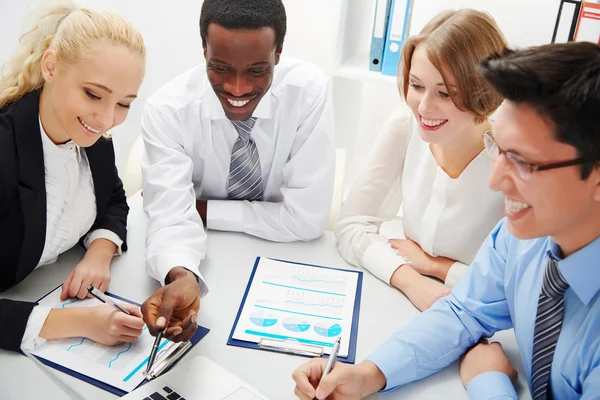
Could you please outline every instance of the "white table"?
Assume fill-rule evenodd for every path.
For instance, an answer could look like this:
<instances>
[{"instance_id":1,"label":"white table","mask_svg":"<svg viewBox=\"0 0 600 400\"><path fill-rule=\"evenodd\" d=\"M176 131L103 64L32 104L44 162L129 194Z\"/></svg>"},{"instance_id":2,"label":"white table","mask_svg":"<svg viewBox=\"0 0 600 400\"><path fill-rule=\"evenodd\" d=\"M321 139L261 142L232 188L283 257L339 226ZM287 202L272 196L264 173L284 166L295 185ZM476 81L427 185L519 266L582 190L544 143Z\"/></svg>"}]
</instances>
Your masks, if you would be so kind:
<instances>
[{"instance_id":1,"label":"white table","mask_svg":"<svg viewBox=\"0 0 600 400\"><path fill-rule=\"evenodd\" d=\"M208 254L201 267L211 291L203 298L197 322L212 331L186 356L205 355L245 381L273 400L293 399L294 384L290 374L307 358L229 346L226 343L256 256L277 258L341 268L352 268L338 254L333 234L327 231L320 239L307 243L272 243L242 234L210 231L208 235ZM365 272L363 282L357 350L357 363L365 358L396 331L419 314L417 309L398 291ZM142 209L142 200L138 193L129 200L130 208L128 235L129 251L113 261L110 291L141 303L160 285L148 277L143 267L146 218ZM12 399L61 398L61 392L27 359L21 355L0 350L0 399ZM375 394L371 399L468 399L460 380L457 362L440 373L385 394ZM1 295L6 298L34 301L61 283L81 258L84 252L79 247L62 255L56 264L38 269L23 282ZM499 333L494 339L502 343L509 359L517 367L519 374L518 391L521 399L530 399L513 331ZM88 399L110 399L116 396L72 377L52 370L63 380Z\"/></svg>"}]
</instances>

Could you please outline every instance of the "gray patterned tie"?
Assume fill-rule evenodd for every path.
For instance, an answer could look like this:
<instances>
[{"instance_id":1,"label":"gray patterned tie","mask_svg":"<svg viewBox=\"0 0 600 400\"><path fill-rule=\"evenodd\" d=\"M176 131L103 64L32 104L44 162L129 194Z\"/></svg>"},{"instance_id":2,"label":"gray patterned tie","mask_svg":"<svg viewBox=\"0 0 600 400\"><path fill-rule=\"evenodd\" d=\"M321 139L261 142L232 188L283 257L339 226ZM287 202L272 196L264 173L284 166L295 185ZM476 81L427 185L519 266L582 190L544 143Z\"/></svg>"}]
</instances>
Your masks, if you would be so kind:
<instances>
[{"instance_id":1,"label":"gray patterned tie","mask_svg":"<svg viewBox=\"0 0 600 400\"><path fill-rule=\"evenodd\" d=\"M561 274L555 261L550 256L546 269L541 292L539 297L533 345L531 387L533 400L552 399L550 387L550 374L554 353L562 325L564 306L564 295L569 286Z\"/></svg>"},{"instance_id":2,"label":"gray patterned tie","mask_svg":"<svg viewBox=\"0 0 600 400\"><path fill-rule=\"evenodd\" d=\"M262 190L262 180L259 156L256 146L250 134L257 118L252 117L243 121L231 120L239 136L234 144L230 164L230 172L228 182L228 198L234 200L261 200L263 195Z\"/></svg>"}]
</instances>

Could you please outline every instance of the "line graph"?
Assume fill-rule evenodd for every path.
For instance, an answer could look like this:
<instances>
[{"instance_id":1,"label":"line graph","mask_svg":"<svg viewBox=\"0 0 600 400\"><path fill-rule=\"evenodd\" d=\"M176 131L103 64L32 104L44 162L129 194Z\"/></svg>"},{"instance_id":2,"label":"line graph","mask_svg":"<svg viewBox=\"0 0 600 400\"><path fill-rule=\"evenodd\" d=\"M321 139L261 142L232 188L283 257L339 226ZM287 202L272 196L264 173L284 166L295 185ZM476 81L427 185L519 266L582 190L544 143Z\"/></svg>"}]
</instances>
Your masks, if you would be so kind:
<instances>
[{"instance_id":1,"label":"line graph","mask_svg":"<svg viewBox=\"0 0 600 400\"><path fill-rule=\"evenodd\" d=\"M111 360L108 365L108 368L111 368L113 362L117 360L121 354L123 354L127 352L131 349L132 343L129 343L128 347L124 350L119 352L114 359Z\"/></svg>"},{"instance_id":2,"label":"line graph","mask_svg":"<svg viewBox=\"0 0 600 400\"><path fill-rule=\"evenodd\" d=\"M76 347L82 345L84 341L87 338L83 337L85 338L82 338L80 342L75 344L70 345L67 349L66 351L70 351L73 347Z\"/></svg>"}]
</instances>

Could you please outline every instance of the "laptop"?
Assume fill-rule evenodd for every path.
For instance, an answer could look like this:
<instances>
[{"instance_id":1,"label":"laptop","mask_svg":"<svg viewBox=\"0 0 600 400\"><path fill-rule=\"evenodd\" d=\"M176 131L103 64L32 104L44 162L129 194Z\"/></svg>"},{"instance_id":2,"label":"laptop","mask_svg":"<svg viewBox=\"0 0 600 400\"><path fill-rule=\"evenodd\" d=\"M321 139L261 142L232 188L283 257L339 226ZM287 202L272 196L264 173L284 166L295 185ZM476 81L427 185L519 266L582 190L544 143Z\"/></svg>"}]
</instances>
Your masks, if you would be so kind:
<instances>
[{"instance_id":1,"label":"laptop","mask_svg":"<svg viewBox=\"0 0 600 400\"><path fill-rule=\"evenodd\" d=\"M254 389L214 362L204 356L197 356L179 364L170 371L138 388L122 398L124 400L269 400Z\"/></svg>"}]
</instances>

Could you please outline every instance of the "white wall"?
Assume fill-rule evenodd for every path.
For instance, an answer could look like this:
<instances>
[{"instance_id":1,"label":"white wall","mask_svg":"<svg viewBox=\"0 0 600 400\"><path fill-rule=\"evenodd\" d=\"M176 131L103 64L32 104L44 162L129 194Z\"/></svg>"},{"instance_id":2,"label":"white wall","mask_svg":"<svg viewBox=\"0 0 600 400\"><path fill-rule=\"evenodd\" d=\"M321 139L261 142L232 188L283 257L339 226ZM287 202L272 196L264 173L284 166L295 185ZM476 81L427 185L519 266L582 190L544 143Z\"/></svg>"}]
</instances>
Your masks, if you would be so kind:
<instances>
[{"instance_id":1,"label":"white wall","mask_svg":"<svg viewBox=\"0 0 600 400\"><path fill-rule=\"evenodd\" d=\"M81 5L92 8L111 9L124 15L131 20L144 36L147 49L147 62L145 79L140 90L139 97L134 103L126 121L112 131L119 170L123 171L130 148L140 132L140 119L144 101L165 83L203 60L199 27L199 18L202 0L79 0ZM288 17L288 34L284 47L284 55L298 57L311 61L330 74L335 66L333 50L336 44L340 10L342 0L284 0ZM18 43L18 39L23 30L23 21L29 10L40 2L36 0L0 0L0 65L9 60Z\"/></svg>"},{"instance_id":2,"label":"white wall","mask_svg":"<svg viewBox=\"0 0 600 400\"><path fill-rule=\"evenodd\" d=\"M284 0L288 16L288 33L284 47L284 55L303 58L312 62L331 75L336 121L336 144L348 150L349 162L363 159L387 115L401 99L397 94L394 79L381 79L364 71L341 73L339 68L349 59L357 59L366 66L371 33L374 0ZM143 102L163 84L202 60L198 23L202 0L79 0L86 7L112 9L128 17L144 35L148 55L146 75L138 99L134 103L127 121L113 131L118 168L124 168L131 145L140 133L140 119ZM443 9L469 7L488 11L492 14L506 35L511 45L520 47L549 42L560 0L415 0L411 33L417 33L429 19ZM39 0L0 0L0 63L7 61L16 47L25 14Z\"/></svg>"}]
</instances>

